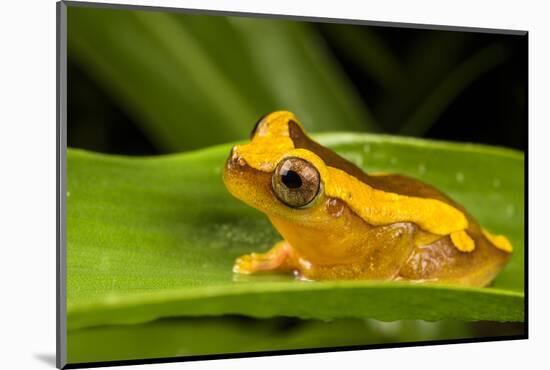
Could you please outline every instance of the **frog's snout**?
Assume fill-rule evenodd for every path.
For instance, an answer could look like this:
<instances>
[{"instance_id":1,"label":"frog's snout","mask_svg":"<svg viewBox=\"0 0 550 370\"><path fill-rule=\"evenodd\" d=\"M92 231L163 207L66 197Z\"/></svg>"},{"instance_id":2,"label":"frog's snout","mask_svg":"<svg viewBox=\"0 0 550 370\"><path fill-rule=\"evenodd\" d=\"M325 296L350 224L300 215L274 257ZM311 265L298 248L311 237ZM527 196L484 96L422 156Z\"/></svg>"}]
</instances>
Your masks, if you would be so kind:
<instances>
[{"instance_id":1,"label":"frog's snout","mask_svg":"<svg viewBox=\"0 0 550 370\"><path fill-rule=\"evenodd\" d=\"M237 170L242 169L248 165L242 156L238 154L237 146L233 146L230 151L229 156L226 163L226 170Z\"/></svg>"},{"instance_id":2,"label":"frog's snout","mask_svg":"<svg viewBox=\"0 0 550 370\"><path fill-rule=\"evenodd\" d=\"M254 207L259 208L260 203L265 203L264 194L270 195L267 187L270 183L269 179L270 175L266 173L259 172L250 167L246 161L239 152L239 146L235 146L230 150L223 173L223 180L227 189L232 195ZM264 199L258 203L257 199Z\"/></svg>"}]
</instances>

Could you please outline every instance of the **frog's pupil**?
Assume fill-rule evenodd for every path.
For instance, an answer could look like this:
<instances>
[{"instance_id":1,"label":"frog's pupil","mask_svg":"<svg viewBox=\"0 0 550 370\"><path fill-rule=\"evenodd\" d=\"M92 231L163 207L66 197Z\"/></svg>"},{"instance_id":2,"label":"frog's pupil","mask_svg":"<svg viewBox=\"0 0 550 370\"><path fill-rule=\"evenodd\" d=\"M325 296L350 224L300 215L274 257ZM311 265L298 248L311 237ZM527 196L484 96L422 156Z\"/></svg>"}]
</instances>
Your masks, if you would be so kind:
<instances>
[{"instance_id":1,"label":"frog's pupil","mask_svg":"<svg viewBox=\"0 0 550 370\"><path fill-rule=\"evenodd\" d=\"M293 170L289 170L285 172L287 173L282 173L281 176L281 180L285 186L286 186L291 189L296 189L301 187L302 185L302 180L299 174Z\"/></svg>"}]
</instances>

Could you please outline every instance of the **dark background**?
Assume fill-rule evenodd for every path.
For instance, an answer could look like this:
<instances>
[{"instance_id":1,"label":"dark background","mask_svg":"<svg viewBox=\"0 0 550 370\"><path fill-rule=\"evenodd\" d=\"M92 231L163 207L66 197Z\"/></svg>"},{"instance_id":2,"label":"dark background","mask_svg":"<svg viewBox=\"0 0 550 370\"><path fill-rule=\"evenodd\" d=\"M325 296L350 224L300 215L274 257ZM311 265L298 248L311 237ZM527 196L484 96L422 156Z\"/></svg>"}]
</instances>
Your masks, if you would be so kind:
<instances>
[{"instance_id":1,"label":"dark background","mask_svg":"<svg viewBox=\"0 0 550 370\"><path fill-rule=\"evenodd\" d=\"M361 98L370 108L380 127L380 131L391 134L415 136L437 139L488 144L509 147L525 151L527 135L527 35L512 35L470 32L458 32L382 27L311 23L314 31L318 34ZM157 154L171 151L153 143L123 106L90 74L85 66L71 58L71 49L69 49L68 76L68 146L102 152L132 155ZM366 42L374 35L397 59L409 57L411 53L421 53L425 44L425 54L418 65L408 65L406 81L397 76L385 86L381 86L364 65L360 48L355 43L366 29ZM407 130L402 127L405 120L422 102L423 97L437 93L439 84L454 77L463 87L458 90L428 127ZM500 59L486 67L468 82L461 81L460 68L482 50L495 46Z\"/></svg>"}]
</instances>

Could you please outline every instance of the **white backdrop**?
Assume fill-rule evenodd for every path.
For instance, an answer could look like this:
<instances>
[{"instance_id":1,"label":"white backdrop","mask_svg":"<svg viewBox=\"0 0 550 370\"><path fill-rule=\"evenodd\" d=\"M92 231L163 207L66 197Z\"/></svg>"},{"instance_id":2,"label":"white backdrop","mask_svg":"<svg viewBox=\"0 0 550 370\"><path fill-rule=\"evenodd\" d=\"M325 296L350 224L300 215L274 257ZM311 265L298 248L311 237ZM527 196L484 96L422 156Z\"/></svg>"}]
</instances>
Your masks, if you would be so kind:
<instances>
[{"instance_id":1,"label":"white backdrop","mask_svg":"<svg viewBox=\"0 0 550 370\"><path fill-rule=\"evenodd\" d=\"M13 369L53 368L55 355L55 69L55 0L27 0L2 3L0 42L1 83L0 188L0 246L3 252L0 259L1 287L1 367ZM314 16L494 28L509 28L529 31L529 113L530 117L529 150L529 272L530 294L529 301L530 339L521 341L361 351L134 366L130 369L221 369L237 367L241 369L278 369L286 367L355 368L389 368L404 367L428 369L460 369L471 368L516 369L524 364L549 363L543 359L544 351L548 346L550 310L547 265L550 261L550 248L546 240L548 196L548 166L549 113L550 27L543 1L459 1L389 0L373 2L344 0L334 1L274 0L192 1L188 0L142 1L132 0L112 2L120 3Z\"/></svg>"}]
</instances>

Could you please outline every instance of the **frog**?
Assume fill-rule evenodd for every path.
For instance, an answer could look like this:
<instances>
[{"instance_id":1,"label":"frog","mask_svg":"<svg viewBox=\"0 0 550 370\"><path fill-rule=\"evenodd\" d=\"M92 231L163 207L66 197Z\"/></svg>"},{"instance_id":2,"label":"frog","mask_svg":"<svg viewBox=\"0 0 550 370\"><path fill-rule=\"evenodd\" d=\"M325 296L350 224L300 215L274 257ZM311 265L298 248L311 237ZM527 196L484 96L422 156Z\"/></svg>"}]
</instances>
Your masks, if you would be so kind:
<instances>
[{"instance_id":1,"label":"frog","mask_svg":"<svg viewBox=\"0 0 550 370\"><path fill-rule=\"evenodd\" d=\"M319 281L326 280L370 280L445 283L484 288L491 283L508 262L512 253L512 245L505 236L494 234L481 226L463 206L435 187L418 179L400 174L367 172L311 138L306 132L302 124L292 112L283 110L270 113L262 117L255 123L248 142L231 147L223 172L223 180L227 189L234 197L265 214L282 239L264 253L250 253L236 258L232 272L245 275L267 273L291 274L301 280Z\"/></svg>"}]
</instances>

